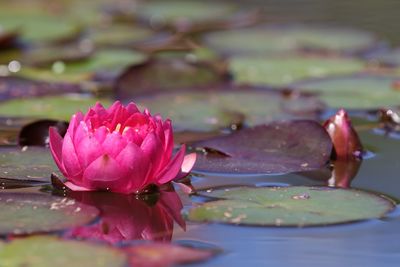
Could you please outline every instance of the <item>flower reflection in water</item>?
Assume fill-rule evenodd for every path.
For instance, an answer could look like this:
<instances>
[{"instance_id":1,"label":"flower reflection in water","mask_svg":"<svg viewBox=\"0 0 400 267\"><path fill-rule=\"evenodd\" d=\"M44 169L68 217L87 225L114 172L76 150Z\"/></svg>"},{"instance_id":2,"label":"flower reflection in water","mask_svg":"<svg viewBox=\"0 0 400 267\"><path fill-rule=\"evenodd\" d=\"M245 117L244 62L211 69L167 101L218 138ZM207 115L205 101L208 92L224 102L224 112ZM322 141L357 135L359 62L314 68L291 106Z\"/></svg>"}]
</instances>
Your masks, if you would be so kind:
<instances>
[{"instance_id":1,"label":"flower reflection in water","mask_svg":"<svg viewBox=\"0 0 400 267\"><path fill-rule=\"evenodd\" d=\"M93 225L79 227L69 230L64 236L71 238L84 239L107 242L113 244L120 242L134 240L146 240L168 242L171 240L174 226L174 221L178 223L182 229L185 229L185 222L181 215L182 203L177 193L173 191L161 191L154 194L150 194L142 196L134 195L127 195L105 192L71 192L69 196L83 203L97 207L101 212L101 217L99 221Z\"/></svg>"}]
</instances>

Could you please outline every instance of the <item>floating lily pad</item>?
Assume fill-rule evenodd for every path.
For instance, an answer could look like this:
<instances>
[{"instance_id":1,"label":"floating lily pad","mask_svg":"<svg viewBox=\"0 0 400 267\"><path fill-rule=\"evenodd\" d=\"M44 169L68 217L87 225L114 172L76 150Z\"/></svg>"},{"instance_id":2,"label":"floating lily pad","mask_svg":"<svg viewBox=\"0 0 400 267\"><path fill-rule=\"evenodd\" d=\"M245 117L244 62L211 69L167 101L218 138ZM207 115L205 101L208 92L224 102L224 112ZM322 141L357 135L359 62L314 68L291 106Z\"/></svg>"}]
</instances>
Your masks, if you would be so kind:
<instances>
[{"instance_id":1,"label":"floating lily pad","mask_svg":"<svg viewBox=\"0 0 400 267\"><path fill-rule=\"evenodd\" d=\"M8 267L18 267L22 266L37 267L51 267L55 266L62 267L79 267L83 266L100 267L123 267L127 265L127 257L123 252L114 248L107 246L102 246L83 242L67 240L62 240L55 237L45 236L36 236L15 240L5 245L0 252L1 264Z\"/></svg>"},{"instance_id":2,"label":"floating lily pad","mask_svg":"<svg viewBox=\"0 0 400 267\"><path fill-rule=\"evenodd\" d=\"M258 173L269 174L276 174L305 171L322 168L329 160L332 149L332 143L329 136L321 125L314 121L298 120L299 121L276 122L266 125L262 125L238 131L226 136L216 137L193 143L192 146L198 148L204 148L212 152L198 155L193 171L220 173L241 173L254 174ZM216 151L219 153L212 153Z\"/></svg>"},{"instance_id":3,"label":"floating lily pad","mask_svg":"<svg viewBox=\"0 0 400 267\"><path fill-rule=\"evenodd\" d=\"M59 94L72 93L81 91L81 87L78 85L62 83L49 83L37 81L32 80L23 78L15 77L0 77L0 100L5 100L13 98L25 98L34 96L38 96Z\"/></svg>"},{"instance_id":4,"label":"floating lily pad","mask_svg":"<svg viewBox=\"0 0 400 267\"><path fill-rule=\"evenodd\" d=\"M118 97L124 99L131 98L137 95L147 93L153 91L166 91L179 90L191 88L203 88L213 86L223 82L228 81L227 73L219 70L211 64L203 63L193 63L181 58L160 58L156 60L151 60L146 63L130 67L117 79L115 87Z\"/></svg>"},{"instance_id":5,"label":"floating lily pad","mask_svg":"<svg viewBox=\"0 0 400 267\"><path fill-rule=\"evenodd\" d=\"M296 83L288 87L319 94L320 98L331 107L337 108L354 109L374 109L388 107L398 106L400 102L400 91L397 84L400 79L400 77L364 75L354 76L348 75L329 78L313 79Z\"/></svg>"},{"instance_id":6,"label":"floating lily pad","mask_svg":"<svg viewBox=\"0 0 400 267\"><path fill-rule=\"evenodd\" d=\"M54 62L50 68L36 68L24 67L18 73L19 76L28 77L34 79L50 81L78 82L81 81L89 80L94 77L95 74L100 73L105 73L109 76L115 76L125 68L130 65L137 64L142 62L147 58L144 54L127 50L113 50L101 50L97 52L91 57L85 60L66 63L60 61Z\"/></svg>"},{"instance_id":7,"label":"floating lily pad","mask_svg":"<svg viewBox=\"0 0 400 267\"><path fill-rule=\"evenodd\" d=\"M248 88L243 90L224 90L202 91L192 91L164 93L159 93L149 97L136 98L136 102L142 106L149 108L151 112L163 114L162 116L171 118L175 129L179 131L187 130L196 131L211 131L229 127L233 124L243 124L251 126L264 123L274 120L298 118L316 118L316 113L321 107L320 101L313 97L305 97L301 96L292 98L286 98L279 92L264 90L253 90Z\"/></svg>"},{"instance_id":8,"label":"floating lily pad","mask_svg":"<svg viewBox=\"0 0 400 267\"><path fill-rule=\"evenodd\" d=\"M251 28L212 33L206 36L206 41L210 46L223 53L228 54L265 54L284 53L296 51L305 51L344 53L352 53L361 51L375 45L376 39L373 34L359 30L344 28L298 25L284 25L280 26L274 25L268 25L255 28Z\"/></svg>"},{"instance_id":9,"label":"floating lily pad","mask_svg":"<svg viewBox=\"0 0 400 267\"><path fill-rule=\"evenodd\" d=\"M69 38L78 34L80 30L79 26L75 22L67 20L59 16L53 16L44 12L40 11L36 9L19 7L9 8L2 4L2 8L0 11L0 24L3 29L10 31L17 31L21 32L22 39L29 42L54 42Z\"/></svg>"},{"instance_id":10,"label":"floating lily pad","mask_svg":"<svg viewBox=\"0 0 400 267\"><path fill-rule=\"evenodd\" d=\"M146 28L128 24L114 24L110 26L102 28L96 28L90 33L89 38L92 40L96 47L119 46L131 46L136 43L144 41L148 39L154 35L154 32Z\"/></svg>"},{"instance_id":11,"label":"floating lily pad","mask_svg":"<svg viewBox=\"0 0 400 267\"><path fill-rule=\"evenodd\" d=\"M146 2L138 6L137 14L142 17L148 18L151 22L160 24L180 22L184 23L193 22L202 22L210 20L215 20L216 18L227 17L232 14L235 9L232 5L221 3L214 3L211 5L207 3L196 1L179 0L177 1L156 1Z\"/></svg>"},{"instance_id":12,"label":"floating lily pad","mask_svg":"<svg viewBox=\"0 0 400 267\"><path fill-rule=\"evenodd\" d=\"M366 59L370 60L370 61L379 63L388 66L392 67L396 67L400 66L400 48L396 48L398 49L388 50L379 50L370 54L366 56Z\"/></svg>"},{"instance_id":13,"label":"floating lily pad","mask_svg":"<svg viewBox=\"0 0 400 267\"><path fill-rule=\"evenodd\" d=\"M79 110L85 112L97 102L101 102L104 106L110 106L112 102L108 99L102 98L103 99L86 97L77 95L72 95L70 96L51 96L38 98L22 99L14 99L0 103L0 116L23 117L42 119L47 119L64 120L69 121L70 117Z\"/></svg>"},{"instance_id":14,"label":"floating lily pad","mask_svg":"<svg viewBox=\"0 0 400 267\"><path fill-rule=\"evenodd\" d=\"M284 86L301 79L310 78L325 77L330 75L349 74L364 70L364 63L360 60L348 58L330 57L317 57L295 56L286 56L284 57L233 57L230 62L230 69L234 76L234 80L238 83L280 86Z\"/></svg>"},{"instance_id":15,"label":"floating lily pad","mask_svg":"<svg viewBox=\"0 0 400 267\"><path fill-rule=\"evenodd\" d=\"M45 182L49 182L50 180L51 173L59 171L55 163L48 148L34 147L27 147L23 148L15 147L2 147L0 150L0 178L19 180L24 180Z\"/></svg>"},{"instance_id":16,"label":"floating lily pad","mask_svg":"<svg viewBox=\"0 0 400 267\"><path fill-rule=\"evenodd\" d=\"M295 227L314 226L353 222L371 219L380 218L395 208L394 202L385 197L358 190L321 187L308 187L301 186L297 187L278 187L256 188L243 187L229 188L222 190L209 190L203 194L214 197L221 198L222 200L208 202L190 210L187 215L190 220L216 222L235 224L267 226L288 226Z\"/></svg>"},{"instance_id":17,"label":"floating lily pad","mask_svg":"<svg viewBox=\"0 0 400 267\"><path fill-rule=\"evenodd\" d=\"M2 220L0 222L0 235L5 235L9 234L18 235L23 235L37 233L57 231L89 223L93 221L98 215L98 210L93 207L79 203L72 199L58 197L36 193L10 193L2 192L0 195L0 212Z\"/></svg>"},{"instance_id":18,"label":"floating lily pad","mask_svg":"<svg viewBox=\"0 0 400 267\"><path fill-rule=\"evenodd\" d=\"M131 266L137 266L158 267L163 266L167 267L171 266L175 266L179 264L187 264L206 260L212 257L215 253L214 251L210 250L191 248L178 245L161 243L144 243L146 244L132 246L125 249L129 256Z\"/></svg>"}]
</instances>

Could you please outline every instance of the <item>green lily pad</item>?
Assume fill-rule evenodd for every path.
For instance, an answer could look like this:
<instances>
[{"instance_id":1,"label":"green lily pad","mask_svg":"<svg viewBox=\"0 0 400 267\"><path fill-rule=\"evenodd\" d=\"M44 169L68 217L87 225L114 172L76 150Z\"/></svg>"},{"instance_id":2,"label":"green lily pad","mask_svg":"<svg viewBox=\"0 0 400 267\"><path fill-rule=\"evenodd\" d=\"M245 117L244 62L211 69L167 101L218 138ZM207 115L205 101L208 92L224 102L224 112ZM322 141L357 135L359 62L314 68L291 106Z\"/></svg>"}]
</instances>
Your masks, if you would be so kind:
<instances>
[{"instance_id":1,"label":"green lily pad","mask_svg":"<svg viewBox=\"0 0 400 267\"><path fill-rule=\"evenodd\" d=\"M92 40L96 47L119 46L130 46L134 44L148 39L154 35L154 32L149 29L132 25L120 24L112 24L111 26L102 28L94 28L88 37Z\"/></svg>"},{"instance_id":2,"label":"green lily pad","mask_svg":"<svg viewBox=\"0 0 400 267\"><path fill-rule=\"evenodd\" d=\"M211 5L205 2L181 0L182 1L156 1L146 2L138 6L138 10L137 13L141 16L150 19L154 23L170 23L182 21L183 22L201 22L215 19L216 18L226 17L232 14L235 9L232 5L216 2Z\"/></svg>"},{"instance_id":3,"label":"green lily pad","mask_svg":"<svg viewBox=\"0 0 400 267\"><path fill-rule=\"evenodd\" d=\"M307 78L325 77L330 75L349 74L364 70L364 63L360 60L348 58L330 57L315 57L297 56L276 57L233 57L230 62L230 69L233 73L235 82L241 84L257 84L262 85L285 86L296 81Z\"/></svg>"},{"instance_id":4,"label":"green lily pad","mask_svg":"<svg viewBox=\"0 0 400 267\"><path fill-rule=\"evenodd\" d=\"M49 81L79 82L81 81L90 80L97 73L105 73L110 76L115 76L125 68L130 65L141 63L146 59L145 55L141 53L128 50L120 50L109 49L97 51L92 57L84 60L67 63L61 61L57 61L49 68L41 68L23 67L17 74L17 75L34 79Z\"/></svg>"},{"instance_id":5,"label":"green lily pad","mask_svg":"<svg viewBox=\"0 0 400 267\"><path fill-rule=\"evenodd\" d=\"M21 32L21 38L28 42L53 42L62 40L78 34L81 28L74 22L65 19L61 16L53 16L47 13L34 8L12 7L3 6L3 3L0 12L0 24L2 28L8 31L16 31Z\"/></svg>"},{"instance_id":6,"label":"green lily pad","mask_svg":"<svg viewBox=\"0 0 400 267\"><path fill-rule=\"evenodd\" d=\"M190 220L202 222L206 221L211 222L218 222L232 224L247 225L270 226L287 226L294 227L315 226L354 222L371 219L380 218L395 208L394 202L385 197L366 192L360 190L319 187L308 187L301 186L297 187L277 187L257 188L241 187L227 188L224 190L213 190L211 189L201 193L201 194L222 199L205 203L188 211L187 215Z\"/></svg>"},{"instance_id":7,"label":"green lily pad","mask_svg":"<svg viewBox=\"0 0 400 267\"><path fill-rule=\"evenodd\" d=\"M277 120L300 118L316 118L316 113L321 107L320 101L313 97L305 97L301 96L292 98L286 98L280 92L265 90L256 90L248 88L240 90L185 91L181 92L160 93L150 96L135 99L138 104L149 109L153 113L158 113L165 117L172 118L174 128L178 131L213 131L228 127L237 124L243 124L251 126Z\"/></svg>"},{"instance_id":8,"label":"green lily pad","mask_svg":"<svg viewBox=\"0 0 400 267\"><path fill-rule=\"evenodd\" d=\"M344 53L350 53L359 52L375 45L376 40L373 34L359 30L344 28L298 25L265 25L255 28L240 29L223 32L212 33L206 36L206 43L217 50L225 54L265 54L284 53L296 51L305 51Z\"/></svg>"},{"instance_id":9,"label":"green lily pad","mask_svg":"<svg viewBox=\"0 0 400 267\"><path fill-rule=\"evenodd\" d=\"M1 266L14 267L26 266L33 267L51 267L55 266L62 267L79 267L83 266L100 267L123 267L127 265L127 256L120 250L108 246L104 246L83 242L67 240L62 240L55 237L45 236L36 236L15 240L5 245L0 252Z\"/></svg>"},{"instance_id":10,"label":"green lily pad","mask_svg":"<svg viewBox=\"0 0 400 267\"><path fill-rule=\"evenodd\" d=\"M49 182L50 180L51 173L58 172L58 168L55 164L49 149L40 147L26 147L22 148L16 147L2 147L0 150L0 178L17 180L43 182Z\"/></svg>"},{"instance_id":11,"label":"green lily pad","mask_svg":"<svg viewBox=\"0 0 400 267\"><path fill-rule=\"evenodd\" d=\"M112 102L108 99L102 98L103 99L87 97L76 95L72 95L70 96L50 96L37 98L23 99L14 99L0 103L0 116L23 117L61 120L69 121L71 116L78 111L86 112L90 106L93 106L96 102L100 102L106 106L110 106Z\"/></svg>"},{"instance_id":12,"label":"green lily pad","mask_svg":"<svg viewBox=\"0 0 400 267\"><path fill-rule=\"evenodd\" d=\"M79 203L72 199L58 197L36 193L16 193L0 192L0 214L2 218L0 222L0 235L24 235L38 233L58 231L90 223L99 216L99 211L94 207Z\"/></svg>"},{"instance_id":13,"label":"green lily pad","mask_svg":"<svg viewBox=\"0 0 400 267\"><path fill-rule=\"evenodd\" d=\"M229 81L228 73L222 71L210 64L203 62L194 63L182 58L157 58L149 61L143 64L135 65L129 68L119 76L115 83L115 89L118 98L125 99L131 99L138 95L154 91L164 91L183 90L193 88L207 88Z\"/></svg>"},{"instance_id":14,"label":"green lily pad","mask_svg":"<svg viewBox=\"0 0 400 267\"><path fill-rule=\"evenodd\" d=\"M398 106L400 102L400 91L397 84L400 79L400 77L389 76L363 75L355 76L347 75L345 76L339 76L330 78L314 79L299 82L289 86L291 88L319 94L320 98L329 106L334 108L357 109L374 109L388 107Z\"/></svg>"}]
</instances>

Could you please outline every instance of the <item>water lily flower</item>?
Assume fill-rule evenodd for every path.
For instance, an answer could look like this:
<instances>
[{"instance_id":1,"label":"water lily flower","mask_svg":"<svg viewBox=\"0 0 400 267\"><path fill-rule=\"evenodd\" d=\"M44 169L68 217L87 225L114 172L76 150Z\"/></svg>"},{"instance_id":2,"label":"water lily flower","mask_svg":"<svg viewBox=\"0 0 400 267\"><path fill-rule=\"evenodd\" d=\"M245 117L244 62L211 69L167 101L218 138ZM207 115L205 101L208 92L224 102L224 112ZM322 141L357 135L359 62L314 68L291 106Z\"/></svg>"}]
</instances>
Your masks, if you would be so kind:
<instances>
[{"instance_id":1,"label":"water lily flower","mask_svg":"<svg viewBox=\"0 0 400 267\"><path fill-rule=\"evenodd\" d=\"M158 115L152 116L148 110L140 111L134 103L130 103L126 107L117 101L106 110L99 102L84 115L80 111L73 115L64 138L59 135L55 128L49 128L49 142L52 155L58 167L67 180L64 185L74 191L90 191L105 190L122 194L139 193L150 185L160 185L165 184L177 178L181 178L188 174L192 168L196 158L195 154L185 155L185 145L182 145L178 152L173 156L173 149L174 145L172 125L170 119L164 120Z\"/></svg>"},{"instance_id":2,"label":"water lily flower","mask_svg":"<svg viewBox=\"0 0 400 267\"><path fill-rule=\"evenodd\" d=\"M344 109L340 109L337 113L328 119L323 125L332 139L336 159L360 158L362 154L363 148L361 142L357 133L353 127L350 119L347 113Z\"/></svg>"}]
</instances>

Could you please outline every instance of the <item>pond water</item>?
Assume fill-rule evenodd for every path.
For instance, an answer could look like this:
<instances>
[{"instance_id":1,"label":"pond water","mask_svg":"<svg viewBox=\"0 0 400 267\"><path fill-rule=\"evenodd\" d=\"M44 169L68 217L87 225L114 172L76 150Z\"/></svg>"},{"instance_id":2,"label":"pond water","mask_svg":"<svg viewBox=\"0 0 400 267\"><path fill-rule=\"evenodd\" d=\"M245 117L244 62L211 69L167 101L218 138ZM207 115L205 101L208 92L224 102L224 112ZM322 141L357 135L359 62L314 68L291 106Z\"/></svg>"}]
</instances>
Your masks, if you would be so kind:
<instances>
[{"instance_id":1,"label":"pond water","mask_svg":"<svg viewBox=\"0 0 400 267\"><path fill-rule=\"evenodd\" d=\"M186 229L179 225L180 219L169 220L165 225L159 226L156 221L164 216L164 203L161 197L155 206L150 206L148 211L144 204L124 197L112 199L94 197L83 202L93 204L101 209L103 215L107 213L109 202L116 206L120 205L121 210L109 212L111 218L103 218L104 221L126 216L139 221L136 232L127 234L131 240L139 239L153 239L191 245L195 247L218 248L222 252L205 262L191 264L190 266L290 266L303 267L358 266L368 267L373 266L394 267L400 265L400 213L398 207L382 219L376 219L354 223L326 226L298 228L284 227L263 227L241 226L213 223L198 223L186 221ZM247 10L254 8L261 10L265 23L301 23L359 28L375 33L383 42L376 47L374 51L379 51L390 46L395 47L400 45L399 16L400 2L396 0L334 0L240 0L231 2ZM351 113L362 142L368 153L351 183L351 187L385 195L396 201L400 201L400 159L397 154L400 149L400 140L397 136L375 130L380 125L376 119L367 119L364 111ZM265 186L314 186L326 185L326 180L306 178L313 173L304 174L300 173L279 175L250 175L208 174L192 173L191 184L197 189L234 185ZM204 200L200 197L188 197L177 185L176 190L186 211ZM32 187L0 190L2 192L39 192L50 195L49 186L45 181L45 187ZM152 93L154 88L139 79L126 83L131 84L140 84ZM82 79L75 73L86 74L86 69L71 73L68 79ZM74 232L64 233L56 232L69 237L81 237L85 234ZM110 82L110 75L106 67L107 75L101 76L100 81ZM6 186L13 187L13 181L4 180ZM151 229L158 229L158 236L152 236ZM31 78L37 74L27 73L25 77ZM144 80L154 77L145 75L143 71ZM193 87L203 88L200 82ZM82 196L72 196L76 199L83 200ZM202 39L195 33L194 40ZM0 112L4 116L13 116L8 113ZM165 203L168 207L170 199L166 198ZM18 109L11 105L7 110ZM400 71L396 70L392 74L398 75ZM207 109L204 113L219 114L213 113ZM213 5L215 1L209 1L208 5ZM238 114L230 114L230 118Z\"/></svg>"}]
</instances>

